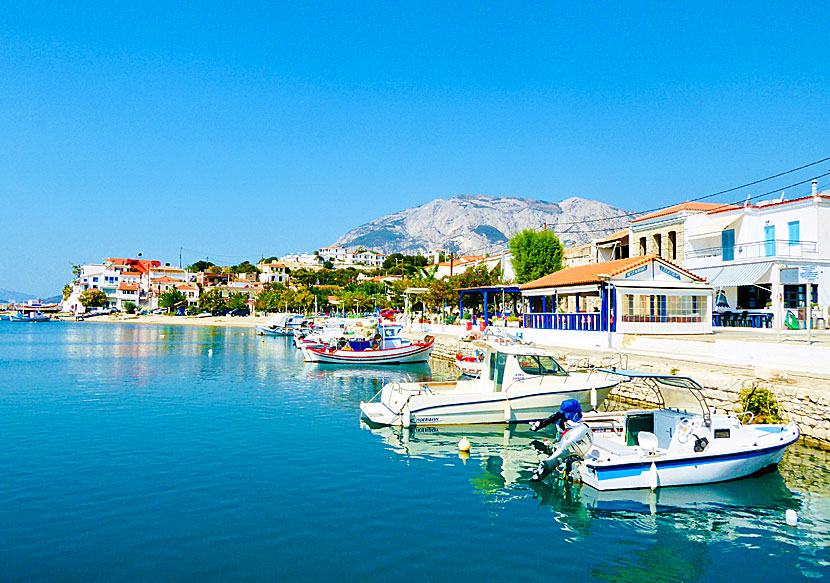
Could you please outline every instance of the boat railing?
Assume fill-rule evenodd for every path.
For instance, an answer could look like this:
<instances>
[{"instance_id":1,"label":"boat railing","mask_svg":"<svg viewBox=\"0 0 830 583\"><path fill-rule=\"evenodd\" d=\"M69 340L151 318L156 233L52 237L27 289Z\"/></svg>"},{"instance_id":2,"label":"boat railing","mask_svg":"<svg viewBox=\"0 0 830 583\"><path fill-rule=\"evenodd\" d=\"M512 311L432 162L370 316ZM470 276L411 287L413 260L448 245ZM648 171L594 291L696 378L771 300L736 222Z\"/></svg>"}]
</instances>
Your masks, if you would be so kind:
<instances>
[{"instance_id":1,"label":"boat railing","mask_svg":"<svg viewBox=\"0 0 830 583\"><path fill-rule=\"evenodd\" d=\"M748 411L737 413L733 413L728 416L738 418L741 424L751 425L753 423L755 416L754 412ZM745 423L739 419L748 415L750 416L749 420Z\"/></svg>"}]
</instances>

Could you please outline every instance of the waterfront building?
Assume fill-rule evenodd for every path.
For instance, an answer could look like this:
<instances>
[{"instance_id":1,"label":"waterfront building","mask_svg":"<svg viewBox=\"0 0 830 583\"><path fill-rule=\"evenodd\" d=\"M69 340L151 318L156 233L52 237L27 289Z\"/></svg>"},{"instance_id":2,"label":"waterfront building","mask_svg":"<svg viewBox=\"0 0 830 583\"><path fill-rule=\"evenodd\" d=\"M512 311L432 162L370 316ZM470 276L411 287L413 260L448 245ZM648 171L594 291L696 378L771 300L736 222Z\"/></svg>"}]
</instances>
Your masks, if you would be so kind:
<instances>
[{"instance_id":1,"label":"waterfront building","mask_svg":"<svg viewBox=\"0 0 830 583\"><path fill-rule=\"evenodd\" d=\"M687 218L694 215L727 208L737 208L730 205L702 202L684 202L645 215L631 221L629 229L629 240L633 247L629 247L629 253L632 257L652 255L668 260L679 266L684 266L685 224Z\"/></svg>"},{"instance_id":2,"label":"waterfront building","mask_svg":"<svg viewBox=\"0 0 830 583\"><path fill-rule=\"evenodd\" d=\"M78 313L86 311L80 301L80 294L89 289L99 289L107 295L107 306L123 310L126 302L133 302L138 306L147 305L149 300L148 296L150 289L150 278L152 271L161 268L161 262L153 260L114 258L105 258L101 264L89 264L80 266L80 272L73 283L70 295L63 303L62 310Z\"/></svg>"},{"instance_id":3,"label":"waterfront building","mask_svg":"<svg viewBox=\"0 0 830 583\"><path fill-rule=\"evenodd\" d=\"M717 291L718 310L714 315L714 325L753 327L805 327L809 314L814 327L824 328L830 315L830 190L819 194L815 180L812 194L787 201L783 197L741 207L722 208L686 217L685 266L691 271L707 279Z\"/></svg>"},{"instance_id":4,"label":"waterfront building","mask_svg":"<svg viewBox=\"0 0 830 583\"><path fill-rule=\"evenodd\" d=\"M284 263L275 261L266 262L262 261L257 264L257 268L260 270L259 281L265 283L281 283L287 286L289 282L288 268Z\"/></svg>"},{"instance_id":5,"label":"waterfront building","mask_svg":"<svg viewBox=\"0 0 830 583\"><path fill-rule=\"evenodd\" d=\"M711 332L712 288L700 277L658 256L648 255L597 263L592 263L564 269L519 286L525 302L524 327L529 328L596 332L600 331L637 334L690 334Z\"/></svg>"},{"instance_id":6,"label":"waterfront building","mask_svg":"<svg viewBox=\"0 0 830 583\"><path fill-rule=\"evenodd\" d=\"M578 266L596 262L592 252L592 245L589 243L580 245L564 248L562 253L563 267L565 268Z\"/></svg>"}]
</instances>

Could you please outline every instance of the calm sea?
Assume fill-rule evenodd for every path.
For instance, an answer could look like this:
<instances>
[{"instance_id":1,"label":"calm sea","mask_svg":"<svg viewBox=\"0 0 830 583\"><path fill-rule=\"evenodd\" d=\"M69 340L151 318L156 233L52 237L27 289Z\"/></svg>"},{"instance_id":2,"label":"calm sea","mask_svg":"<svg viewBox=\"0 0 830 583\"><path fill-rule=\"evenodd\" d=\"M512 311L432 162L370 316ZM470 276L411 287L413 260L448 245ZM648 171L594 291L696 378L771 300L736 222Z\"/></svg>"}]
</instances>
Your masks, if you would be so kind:
<instances>
[{"instance_id":1,"label":"calm sea","mask_svg":"<svg viewBox=\"0 0 830 583\"><path fill-rule=\"evenodd\" d=\"M423 366L353 370L306 364L287 339L255 337L251 330L82 323L33 324L0 322L0 581L546 581L722 581L735 578L777 582L830 577L830 455L801 447L792 448L779 472L711 487L665 489L658 493L599 494L587 488L552 488L527 482L536 459L524 430L426 432L367 429L359 420L358 406L390 379L446 377L452 372ZM460 458L455 445L463 433L474 443L470 459ZM798 510L800 522L796 529L783 524L786 509Z\"/></svg>"}]
</instances>

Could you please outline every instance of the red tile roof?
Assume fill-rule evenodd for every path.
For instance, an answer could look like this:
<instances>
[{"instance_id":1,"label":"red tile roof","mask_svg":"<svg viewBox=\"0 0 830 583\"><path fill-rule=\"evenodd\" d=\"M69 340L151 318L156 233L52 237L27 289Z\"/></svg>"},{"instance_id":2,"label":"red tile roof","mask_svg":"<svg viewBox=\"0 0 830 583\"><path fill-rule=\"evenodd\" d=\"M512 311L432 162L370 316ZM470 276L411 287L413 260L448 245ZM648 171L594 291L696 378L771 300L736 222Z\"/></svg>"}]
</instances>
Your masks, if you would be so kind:
<instances>
[{"instance_id":1,"label":"red tile roof","mask_svg":"<svg viewBox=\"0 0 830 583\"><path fill-rule=\"evenodd\" d=\"M177 279L167 276L162 276L164 277L157 278L153 278L151 281L154 283L182 283L181 280Z\"/></svg>"},{"instance_id":2,"label":"red tile roof","mask_svg":"<svg viewBox=\"0 0 830 583\"><path fill-rule=\"evenodd\" d=\"M194 290L198 290L198 287L186 284L182 285L174 286L179 290L188 290L192 291Z\"/></svg>"},{"instance_id":3,"label":"red tile roof","mask_svg":"<svg viewBox=\"0 0 830 583\"><path fill-rule=\"evenodd\" d=\"M688 211L707 212L719 209L732 208L741 208L733 205L719 203L697 202L685 202L662 209L637 218L631 221L632 224L638 222L669 215L685 210Z\"/></svg>"},{"instance_id":4,"label":"red tile roof","mask_svg":"<svg viewBox=\"0 0 830 583\"><path fill-rule=\"evenodd\" d=\"M138 291L139 287L137 284L130 284L122 282L119 285L118 290L121 291Z\"/></svg>"},{"instance_id":5,"label":"red tile roof","mask_svg":"<svg viewBox=\"0 0 830 583\"><path fill-rule=\"evenodd\" d=\"M703 281L703 279L666 260L653 255L646 255L599 263L595 263L578 266L561 270L538 279L518 286L522 289L534 289L550 287L558 287L594 283L600 283L599 274L614 276L625 272L631 269L655 260L669 265L678 271L698 281Z\"/></svg>"}]
</instances>

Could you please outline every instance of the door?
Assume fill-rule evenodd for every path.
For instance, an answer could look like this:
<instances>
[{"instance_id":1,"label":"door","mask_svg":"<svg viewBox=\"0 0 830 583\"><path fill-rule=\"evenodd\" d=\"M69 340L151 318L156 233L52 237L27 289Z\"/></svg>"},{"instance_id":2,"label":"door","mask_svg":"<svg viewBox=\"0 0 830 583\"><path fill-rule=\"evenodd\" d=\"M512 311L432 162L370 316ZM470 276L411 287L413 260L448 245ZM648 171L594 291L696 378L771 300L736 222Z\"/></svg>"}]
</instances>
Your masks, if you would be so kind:
<instances>
[{"instance_id":1,"label":"door","mask_svg":"<svg viewBox=\"0 0 830 583\"><path fill-rule=\"evenodd\" d=\"M730 261L734 260L734 256L735 234L734 229L730 229L722 231L722 261Z\"/></svg>"},{"instance_id":2,"label":"door","mask_svg":"<svg viewBox=\"0 0 830 583\"><path fill-rule=\"evenodd\" d=\"M775 225L770 225L764 227L765 243L765 256L770 257L775 256L776 252L775 235Z\"/></svg>"}]
</instances>

